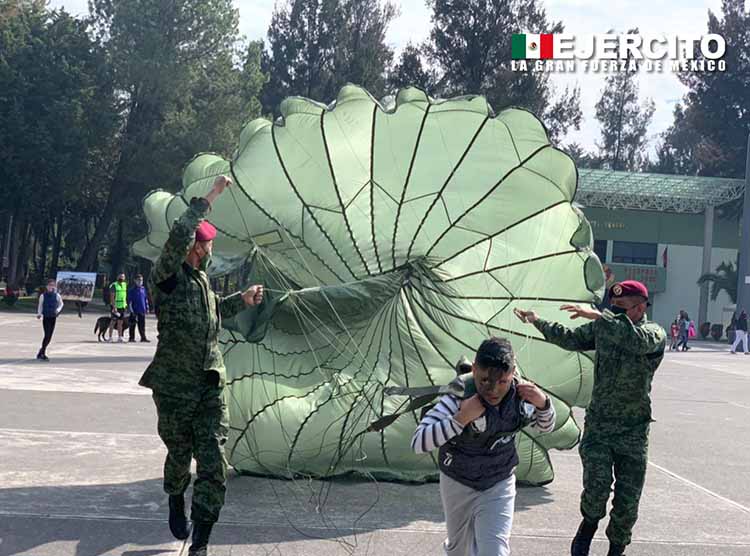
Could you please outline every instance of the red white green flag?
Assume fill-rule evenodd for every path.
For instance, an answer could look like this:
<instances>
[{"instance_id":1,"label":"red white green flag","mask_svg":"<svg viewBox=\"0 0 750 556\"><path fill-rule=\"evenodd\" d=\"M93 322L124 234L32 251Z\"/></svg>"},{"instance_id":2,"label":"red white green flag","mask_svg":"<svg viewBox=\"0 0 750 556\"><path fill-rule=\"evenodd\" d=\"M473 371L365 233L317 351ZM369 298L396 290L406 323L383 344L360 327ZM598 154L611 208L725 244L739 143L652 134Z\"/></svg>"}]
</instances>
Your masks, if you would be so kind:
<instances>
[{"instance_id":1,"label":"red white green flag","mask_svg":"<svg viewBox=\"0 0 750 556\"><path fill-rule=\"evenodd\" d=\"M554 57L554 34L512 34L512 59L550 59Z\"/></svg>"}]
</instances>

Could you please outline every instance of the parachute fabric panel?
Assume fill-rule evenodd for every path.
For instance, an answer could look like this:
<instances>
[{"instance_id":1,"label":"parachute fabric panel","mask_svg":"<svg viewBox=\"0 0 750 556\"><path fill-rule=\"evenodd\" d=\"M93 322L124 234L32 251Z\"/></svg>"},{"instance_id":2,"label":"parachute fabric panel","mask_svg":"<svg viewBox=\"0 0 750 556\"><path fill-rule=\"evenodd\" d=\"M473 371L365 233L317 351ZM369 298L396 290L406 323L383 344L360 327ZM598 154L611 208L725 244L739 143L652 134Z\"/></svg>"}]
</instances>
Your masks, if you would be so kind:
<instances>
[{"instance_id":1,"label":"parachute fabric panel","mask_svg":"<svg viewBox=\"0 0 750 556\"><path fill-rule=\"evenodd\" d=\"M543 436L526 429L518 436L519 480L535 484L547 483L554 477L547 450L573 448L580 434L570 408L589 403L593 365L587 356L563 351L545 342L536 330L513 317L513 308L532 308L544 318L560 319L559 305L600 301L605 283L588 222L573 204L578 174L571 158L550 145L544 127L530 112L511 108L494 115L482 96L435 101L412 87L399 92L392 107L387 110L361 88L347 85L330 108L299 97L285 100L277 123L258 120L246 125L232 161L204 153L186 167L180 196L154 191L143 204L150 227L148 236L134 246L135 253L155 261L170 226L192 196L205 195L217 175L231 172L236 183L216 201L209 218L219 231L214 247L218 275L251 260L250 282L266 284L270 298L265 308L249 310L226 324L222 340L228 373L231 431L227 454L239 471L289 477L299 474L324 477L353 471L388 478L421 481L436 477L434 454L414 455L409 446L419 415L404 416L381 432L363 434L370 422L397 411L408 400L383 394L384 387L446 384L455 377L453 366L462 355L472 356L480 342L490 334L508 337L516 349L519 375L540 385L552 398L559 417L555 432Z\"/></svg>"}]
</instances>

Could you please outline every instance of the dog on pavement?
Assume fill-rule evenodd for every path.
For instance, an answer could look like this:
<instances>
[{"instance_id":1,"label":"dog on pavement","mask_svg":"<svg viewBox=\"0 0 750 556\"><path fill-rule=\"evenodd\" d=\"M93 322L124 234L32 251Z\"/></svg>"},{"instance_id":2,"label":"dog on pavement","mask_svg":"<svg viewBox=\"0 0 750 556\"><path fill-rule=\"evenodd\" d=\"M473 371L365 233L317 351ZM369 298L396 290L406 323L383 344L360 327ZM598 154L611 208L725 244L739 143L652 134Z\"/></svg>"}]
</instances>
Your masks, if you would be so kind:
<instances>
[{"instance_id":1,"label":"dog on pavement","mask_svg":"<svg viewBox=\"0 0 750 556\"><path fill-rule=\"evenodd\" d=\"M109 328L112 319L108 316L102 316L97 319L94 330L94 334L98 334L98 341L100 342L105 340L105 335Z\"/></svg>"}]
</instances>

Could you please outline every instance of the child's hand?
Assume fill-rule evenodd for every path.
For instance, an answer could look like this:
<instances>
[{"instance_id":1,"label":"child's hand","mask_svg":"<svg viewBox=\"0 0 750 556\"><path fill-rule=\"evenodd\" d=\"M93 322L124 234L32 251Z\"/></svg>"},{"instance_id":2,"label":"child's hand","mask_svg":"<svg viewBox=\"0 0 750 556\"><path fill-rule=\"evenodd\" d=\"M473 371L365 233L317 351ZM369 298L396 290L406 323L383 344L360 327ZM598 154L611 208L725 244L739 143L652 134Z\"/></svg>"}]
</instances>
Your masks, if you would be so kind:
<instances>
[{"instance_id":1,"label":"child's hand","mask_svg":"<svg viewBox=\"0 0 750 556\"><path fill-rule=\"evenodd\" d=\"M476 394L471 397L461 402L459 411L453 418L464 427L484 414L485 408L478 394Z\"/></svg>"},{"instance_id":2,"label":"child's hand","mask_svg":"<svg viewBox=\"0 0 750 556\"><path fill-rule=\"evenodd\" d=\"M517 385L518 395L524 400L533 405L538 409L542 410L546 406L547 400L546 394L533 383L521 383Z\"/></svg>"}]
</instances>

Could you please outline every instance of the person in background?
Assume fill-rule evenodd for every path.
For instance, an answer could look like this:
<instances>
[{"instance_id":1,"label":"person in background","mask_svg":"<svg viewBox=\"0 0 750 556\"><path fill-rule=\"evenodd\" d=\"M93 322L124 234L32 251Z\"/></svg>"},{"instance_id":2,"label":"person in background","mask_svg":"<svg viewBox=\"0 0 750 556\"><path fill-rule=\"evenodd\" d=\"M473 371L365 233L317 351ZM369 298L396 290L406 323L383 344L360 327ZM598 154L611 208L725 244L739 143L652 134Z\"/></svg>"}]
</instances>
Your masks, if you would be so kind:
<instances>
[{"instance_id":1,"label":"person in background","mask_svg":"<svg viewBox=\"0 0 750 556\"><path fill-rule=\"evenodd\" d=\"M744 354L748 356L748 324L747 313L742 309L735 321L735 339L730 351L734 355L739 344L742 341Z\"/></svg>"},{"instance_id":2,"label":"person in background","mask_svg":"<svg viewBox=\"0 0 750 556\"><path fill-rule=\"evenodd\" d=\"M130 318L135 320L139 333L141 342L151 342L147 338L145 329L146 315L149 311L148 295L145 287L143 284L143 276L139 273L135 279L135 284L128 292L127 299L128 309L130 313ZM135 336L134 327L130 327L129 336L129 342L135 342Z\"/></svg>"},{"instance_id":3,"label":"person in background","mask_svg":"<svg viewBox=\"0 0 750 556\"><path fill-rule=\"evenodd\" d=\"M127 307L127 285L124 273L119 273L117 280L110 285L110 296L109 296L111 311L111 319L109 331L109 336L106 341L111 342L113 330L116 325L118 333L118 342L123 342L123 328L125 320L125 314Z\"/></svg>"},{"instance_id":4,"label":"person in background","mask_svg":"<svg viewBox=\"0 0 750 556\"><path fill-rule=\"evenodd\" d=\"M670 327L670 334L671 340L670 347L670 351L676 350L678 345L679 337L679 328L678 319L675 319L672 323Z\"/></svg>"},{"instance_id":5,"label":"person in background","mask_svg":"<svg viewBox=\"0 0 750 556\"><path fill-rule=\"evenodd\" d=\"M56 318L62 310L64 305L62 298L56 290L56 281L50 278L47 283L46 291L39 295L39 299L37 315L37 319L42 319L44 334L42 345L36 357L39 360L50 361L46 354L46 350L52 338L56 323Z\"/></svg>"},{"instance_id":6,"label":"person in background","mask_svg":"<svg viewBox=\"0 0 750 556\"><path fill-rule=\"evenodd\" d=\"M680 317L678 321L679 333L679 342L677 347L678 351L687 351L690 349L688 345L690 324L691 322L687 312L684 310L680 310Z\"/></svg>"}]
</instances>

